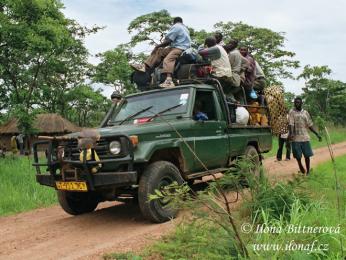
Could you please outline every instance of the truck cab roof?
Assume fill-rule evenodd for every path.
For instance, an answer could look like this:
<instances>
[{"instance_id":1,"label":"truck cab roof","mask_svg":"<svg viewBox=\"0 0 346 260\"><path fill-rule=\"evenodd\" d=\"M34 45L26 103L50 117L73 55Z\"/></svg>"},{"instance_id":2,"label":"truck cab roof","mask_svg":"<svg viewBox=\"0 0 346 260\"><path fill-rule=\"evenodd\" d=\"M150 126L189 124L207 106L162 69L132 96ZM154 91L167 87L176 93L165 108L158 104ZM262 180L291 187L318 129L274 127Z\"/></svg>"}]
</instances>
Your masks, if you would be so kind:
<instances>
[{"instance_id":1,"label":"truck cab roof","mask_svg":"<svg viewBox=\"0 0 346 260\"><path fill-rule=\"evenodd\" d=\"M203 83L199 84L187 84L175 86L174 88L162 88L150 90L132 94L127 95L126 98L136 96L145 95L147 94L160 92L169 91L186 88L190 88L207 89L212 90L216 88L211 85Z\"/></svg>"}]
</instances>

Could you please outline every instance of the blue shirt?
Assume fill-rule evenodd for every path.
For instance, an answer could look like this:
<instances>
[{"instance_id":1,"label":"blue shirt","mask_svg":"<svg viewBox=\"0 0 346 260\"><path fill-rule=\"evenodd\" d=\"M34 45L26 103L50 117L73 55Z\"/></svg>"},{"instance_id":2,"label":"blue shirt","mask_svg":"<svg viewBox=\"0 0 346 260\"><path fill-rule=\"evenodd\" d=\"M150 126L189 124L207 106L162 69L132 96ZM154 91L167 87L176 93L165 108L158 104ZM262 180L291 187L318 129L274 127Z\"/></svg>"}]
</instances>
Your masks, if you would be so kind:
<instances>
[{"instance_id":1,"label":"blue shirt","mask_svg":"<svg viewBox=\"0 0 346 260\"><path fill-rule=\"evenodd\" d=\"M175 23L170 29L166 36L166 38L168 38L172 41L170 46L173 48L177 48L183 50L189 49L191 45L191 41L188 29L181 23Z\"/></svg>"},{"instance_id":2,"label":"blue shirt","mask_svg":"<svg viewBox=\"0 0 346 260\"><path fill-rule=\"evenodd\" d=\"M200 121L204 121L208 120L208 117L205 113L201 112L197 112L195 116L194 115L194 120Z\"/></svg>"}]
</instances>

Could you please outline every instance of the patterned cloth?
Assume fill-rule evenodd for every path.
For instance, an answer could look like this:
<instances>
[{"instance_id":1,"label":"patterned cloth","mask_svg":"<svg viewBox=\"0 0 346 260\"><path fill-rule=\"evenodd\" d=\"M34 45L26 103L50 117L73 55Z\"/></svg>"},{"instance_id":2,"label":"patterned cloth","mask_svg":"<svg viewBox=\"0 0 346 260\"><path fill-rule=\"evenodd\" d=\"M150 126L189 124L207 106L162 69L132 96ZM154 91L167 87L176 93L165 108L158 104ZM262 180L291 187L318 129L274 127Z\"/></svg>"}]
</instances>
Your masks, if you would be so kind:
<instances>
[{"instance_id":1,"label":"patterned cloth","mask_svg":"<svg viewBox=\"0 0 346 260\"><path fill-rule=\"evenodd\" d=\"M306 110L302 109L303 110L299 111L294 108L289 111L289 125L294 127L293 128L293 142L305 142L310 140L310 138L308 132L309 127L313 127L313 123L309 114Z\"/></svg>"}]
</instances>

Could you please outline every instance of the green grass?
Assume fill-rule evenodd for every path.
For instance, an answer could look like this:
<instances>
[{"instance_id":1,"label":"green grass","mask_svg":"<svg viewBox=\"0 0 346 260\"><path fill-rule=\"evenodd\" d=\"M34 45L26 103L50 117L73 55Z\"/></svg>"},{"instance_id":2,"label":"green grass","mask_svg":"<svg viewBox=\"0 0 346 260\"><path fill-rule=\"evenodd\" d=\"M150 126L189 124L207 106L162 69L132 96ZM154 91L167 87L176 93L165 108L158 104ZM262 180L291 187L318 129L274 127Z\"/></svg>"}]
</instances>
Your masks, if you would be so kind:
<instances>
[{"instance_id":1,"label":"green grass","mask_svg":"<svg viewBox=\"0 0 346 260\"><path fill-rule=\"evenodd\" d=\"M251 259L295 259L299 260L312 259L344 259L346 252L346 212L345 208L346 198L346 156L337 157L337 170L340 187L341 215L339 219L336 201L335 182L331 161L314 168L309 177L301 177L293 182L300 183L296 187L297 191L304 190L309 196L309 201L307 205L302 204L298 196L291 209L289 218L277 217L270 217L267 212L262 212L262 223L268 226L281 227L283 231L279 233L241 233L242 238L245 242ZM193 222L183 222L176 227L175 231L143 251L139 256L130 252L123 254L106 254L103 259L216 259L244 259L237 255L231 236L212 221L201 219ZM340 234L330 233L318 233L286 232L289 225L296 227L340 227ZM244 213L245 207L233 213L237 220L239 231L242 223L253 223L251 219L251 212ZM269 245L281 245L284 249L287 244L290 249L276 250L254 249L254 244ZM344 256L342 256L340 244L340 237L343 241ZM307 247L314 243L314 248L310 253ZM317 246L321 246L324 250L317 250ZM298 245L301 249L291 249Z\"/></svg>"},{"instance_id":2,"label":"green grass","mask_svg":"<svg viewBox=\"0 0 346 260\"><path fill-rule=\"evenodd\" d=\"M309 177L304 180L299 188L309 193L311 201L309 205L304 207L298 201L292 210L290 219L287 223L281 220L274 221L267 221L267 226L280 226L284 229L291 225L304 227L340 227L340 234L325 232L327 233L301 233L297 232L291 233L284 232L279 234L251 234L247 236L247 240L250 250L254 249L250 245L257 244L279 244L284 245L288 244L292 241L297 244L306 245L313 243L315 241L315 246L320 245L325 245L327 250L315 250L310 253L304 250L278 251L252 251L253 255L257 255L257 259L268 259L273 257L279 259L343 259L341 255L340 238L343 240L344 257L346 253L346 246L345 242L346 236L346 213L345 209L346 195L345 191L346 187L346 156L337 157L337 172L339 181L340 201L340 219L338 214L337 199L335 188L335 180L333 170L333 166L331 162L320 165L314 169Z\"/></svg>"},{"instance_id":3,"label":"green grass","mask_svg":"<svg viewBox=\"0 0 346 260\"><path fill-rule=\"evenodd\" d=\"M54 189L42 186L35 181L35 170L32 165L32 159L23 156L19 157L17 156L13 157L9 155L4 159L0 158L0 189L1 193L0 206L0 216L8 215L30 210L36 208L45 207L56 203L56 197Z\"/></svg>"},{"instance_id":4,"label":"green grass","mask_svg":"<svg viewBox=\"0 0 346 260\"><path fill-rule=\"evenodd\" d=\"M344 128L338 128L330 127L332 128L328 128L332 144L340 143L341 142L346 141L346 129ZM313 149L321 147L327 146L326 138L323 135L322 139L323 138L321 142L319 142L315 135L311 132L310 131L311 143ZM262 155L266 158L276 156L276 155L278 148L278 137L274 136L273 137L273 143L272 150L269 152ZM284 157L286 152L286 148L284 146L283 153L283 159Z\"/></svg>"}]
</instances>

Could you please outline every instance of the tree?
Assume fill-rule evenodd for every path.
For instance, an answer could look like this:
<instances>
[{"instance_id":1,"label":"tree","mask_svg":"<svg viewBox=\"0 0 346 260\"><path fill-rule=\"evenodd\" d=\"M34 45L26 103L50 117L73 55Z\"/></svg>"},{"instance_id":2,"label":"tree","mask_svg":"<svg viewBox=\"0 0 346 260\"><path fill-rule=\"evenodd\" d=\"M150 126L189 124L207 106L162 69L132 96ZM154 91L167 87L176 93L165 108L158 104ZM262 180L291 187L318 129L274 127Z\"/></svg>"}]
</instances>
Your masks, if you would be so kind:
<instances>
[{"instance_id":1,"label":"tree","mask_svg":"<svg viewBox=\"0 0 346 260\"><path fill-rule=\"evenodd\" d=\"M260 28L245 24L241 22L237 23L231 22L223 23L225 22L220 22L214 25L214 28L219 31L224 35L225 40L233 39L237 39L241 45L247 46L264 71L264 72L269 83L280 83L280 79L289 78L293 78L291 70L299 67L299 62L291 59L295 56L295 53L284 49L284 41L285 43L284 33L280 32L278 33L266 28Z\"/></svg>"},{"instance_id":2,"label":"tree","mask_svg":"<svg viewBox=\"0 0 346 260\"><path fill-rule=\"evenodd\" d=\"M101 94L101 90L94 90L90 85L86 85L82 84L70 90L66 95L66 102L68 106L68 112L67 118L74 122L83 127L88 126L97 126L101 121L111 106L111 101Z\"/></svg>"},{"instance_id":3,"label":"tree","mask_svg":"<svg viewBox=\"0 0 346 260\"><path fill-rule=\"evenodd\" d=\"M293 106L294 98L295 98L295 94L291 92L285 91L284 94L284 98L285 104L289 111Z\"/></svg>"},{"instance_id":4,"label":"tree","mask_svg":"<svg viewBox=\"0 0 346 260\"><path fill-rule=\"evenodd\" d=\"M303 89L304 92L302 96L304 98L305 106L312 115L313 116L319 116L328 121L334 122L332 123L346 125L346 115L344 112L344 108L346 100L346 83L328 78L332 71L328 66L314 66L306 65L302 73L297 77L305 79L305 86Z\"/></svg>"},{"instance_id":5,"label":"tree","mask_svg":"<svg viewBox=\"0 0 346 260\"><path fill-rule=\"evenodd\" d=\"M127 46L121 45L116 48L97 55L102 61L95 67L95 73L93 77L94 82L98 82L113 86L117 90L122 93L130 93L135 92L135 87L131 81L131 73L134 71L130 68L129 63L131 59L135 59L135 57L127 48Z\"/></svg>"},{"instance_id":6,"label":"tree","mask_svg":"<svg viewBox=\"0 0 346 260\"><path fill-rule=\"evenodd\" d=\"M5 109L9 112L18 111L16 107L21 105L28 115L33 108L40 107L49 112L58 112L64 115L68 114L66 108L65 95L68 91L86 80L91 67L87 60L89 54L83 43L85 36L91 33L95 33L100 27L87 28L81 26L73 20L65 18L61 10L63 6L59 0L2 0L0 6L0 90L0 109Z\"/></svg>"},{"instance_id":7,"label":"tree","mask_svg":"<svg viewBox=\"0 0 346 260\"><path fill-rule=\"evenodd\" d=\"M131 46L133 47L140 43L146 42L150 45L154 45L162 42L164 38L166 33L172 24L172 18L167 10L161 10L161 11L149 13L149 14L142 15L138 17L131 21L128 27L128 32L133 35L130 42Z\"/></svg>"},{"instance_id":8,"label":"tree","mask_svg":"<svg viewBox=\"0 0 346 260\"><path fill-rule=\"evenodd\" d=\"M215 31L219 31L223 34L226 41L231 38L239 40L242 44L248 46L255 58L261 65L269 83L281 83L279 79L289 78L293 78L291 68L295 69L299 67L299 62L292 59L295 55L295 53L284 49L284 41L285 43L284 33L276 32L266 28L260 28L245 24L241 22L237 23L231 22L220 22L214 25ZM131 22L128 28L129 33L133 35L131 39L130 45L135 46L140 43L149 43L151 46L162 41L166 33L170 27L173 19L167 10L162 10L137 17ZM195 43L200 44L204 43L205 38L209 35L213 35L215 32L208 32L204 30L197 30L189 28L191 38Z\"/></svg>"}]
</instances>

